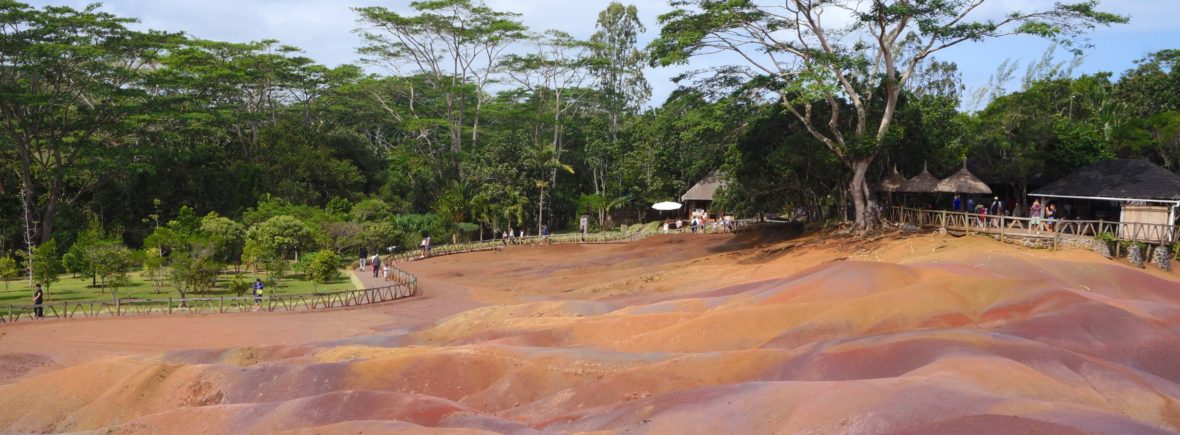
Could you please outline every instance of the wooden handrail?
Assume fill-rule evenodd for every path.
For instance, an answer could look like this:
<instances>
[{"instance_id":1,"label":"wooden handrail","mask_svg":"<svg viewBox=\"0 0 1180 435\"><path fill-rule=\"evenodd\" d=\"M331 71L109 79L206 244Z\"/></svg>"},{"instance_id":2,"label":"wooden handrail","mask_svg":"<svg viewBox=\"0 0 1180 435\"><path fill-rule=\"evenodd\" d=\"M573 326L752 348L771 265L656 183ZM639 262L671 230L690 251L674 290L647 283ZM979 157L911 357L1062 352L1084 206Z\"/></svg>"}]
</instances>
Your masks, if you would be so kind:
<instances>
[{"instance_id":1,"label":"wooden handrail","mask_svg":"<svg viewBox=\"0 0 1180 435\"><path fill-rule=\"evenodd\" d=\"M262 298L261 303L256 306L254 296L208 297L197 297L153 299L128 298L108 300L67 301L28 305L10 305L0 313L0 324L34 319L34 309L41 308L46 318L66 319L84 317L98 317L186 313L217 313L250 311L256 309L267 312L284 311L297 311L356 306L384 302L416 296L419 292L417 277L398 268L391 268L391 284L372 288L310 293L270 295Z\"/></svg>"},{"instance_id":2,"label":"wooden handrail","mask_svg":"<svg viewBox=\"0 0 1180 435\"><path fill-rule=\"evenodd\" d=\"M908 207L894 206L885 213L888 219L898 224L911 224L916 226L942 228L1007 235L1008 230L1016 229L1032 232L1031 234L1017 234L1024 236L1055 236L1062 235L1094 237L1101 233L1110 233L1118 240L1137 242L1171 244L1177 242L1180 235L1180 226L1133 222L1114 222L1099 220L1069 220L1057 218L1051 221L1045 218L1034 229L1033 218L999 215L988 215L957 211L917 209Z\"/></svg>"},{"instance_id":3,"label":"wooden handrail","mask_svg":"<svg viewBox=\"0 0 1180 435\"><path fill-rule=\"evenodd\" d=\"M662 230L651 231L639 231L631 233L614 232L596 233L589 233L583 236L579 233L566 233L550 235L547 239L536 235L453 244L437 245L431 247L430 257L474 252L498 250L509 245L523 245L527 246L547 244L595 244L628 243L639 240L653 235L662 234ZM424 252L421 248L417 248L392 255L386 257L396 261L413 261L424 258ZM710 226L706 225L698 228L699 233L717 233L730 231L719 229L715 230ZM735 227L742 227L750 224L752 220L735 220ZM670 232L684 233L690 231L689 227L685 227L678 230L670 230Z\"/></svg>"}]
</instances>

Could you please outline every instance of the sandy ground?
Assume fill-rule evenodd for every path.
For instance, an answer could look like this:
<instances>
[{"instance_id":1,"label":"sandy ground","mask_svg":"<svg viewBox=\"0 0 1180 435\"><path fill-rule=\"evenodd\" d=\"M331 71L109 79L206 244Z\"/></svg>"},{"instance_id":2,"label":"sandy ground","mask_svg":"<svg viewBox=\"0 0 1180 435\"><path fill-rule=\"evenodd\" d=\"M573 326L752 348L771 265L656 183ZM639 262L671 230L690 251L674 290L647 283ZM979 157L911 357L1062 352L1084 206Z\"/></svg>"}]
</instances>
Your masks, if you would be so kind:
<instances>
[{"instance_id":1,"label":"sandy ground","mask_svg":"<svg viewBox=\"0 0 1180 435\"><path fill-rule=\"evenodd\" d=\"M626 245L511 247L504 250L443 257L400 265L420 277L422 297L370 307L306 313L261 313L34 322L0 326L0 432L100 431L122 433L302 432L306 433L455 431L459 432L830 433L1170 433L1180 430L1180 274L1153 269L1135 269L1082 250L1027 250L976 236L896 235L869 240L814 236L793 239L771 231L732 235L668 235Z\"/></svg>"}]
</instances>

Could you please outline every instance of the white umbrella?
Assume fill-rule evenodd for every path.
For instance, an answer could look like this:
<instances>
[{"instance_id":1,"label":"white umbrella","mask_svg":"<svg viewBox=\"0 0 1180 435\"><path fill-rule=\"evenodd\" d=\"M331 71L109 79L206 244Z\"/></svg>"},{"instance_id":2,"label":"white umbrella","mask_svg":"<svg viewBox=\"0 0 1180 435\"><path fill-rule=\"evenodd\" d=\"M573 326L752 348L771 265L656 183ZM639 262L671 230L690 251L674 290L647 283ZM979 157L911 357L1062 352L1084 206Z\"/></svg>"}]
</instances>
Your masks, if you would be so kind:
<instances>
[{"instance_id":1,"label":"white umbrella","mask_svg":"<svg viewBox=\"0 0 1180 435\"><path fill-rule=\"evenodd\" d=\"M682 204L674 202L662 202L653 204L652 208L657 210L664 211L676 210L681 208Z\"/></svg>"}]
</instances>

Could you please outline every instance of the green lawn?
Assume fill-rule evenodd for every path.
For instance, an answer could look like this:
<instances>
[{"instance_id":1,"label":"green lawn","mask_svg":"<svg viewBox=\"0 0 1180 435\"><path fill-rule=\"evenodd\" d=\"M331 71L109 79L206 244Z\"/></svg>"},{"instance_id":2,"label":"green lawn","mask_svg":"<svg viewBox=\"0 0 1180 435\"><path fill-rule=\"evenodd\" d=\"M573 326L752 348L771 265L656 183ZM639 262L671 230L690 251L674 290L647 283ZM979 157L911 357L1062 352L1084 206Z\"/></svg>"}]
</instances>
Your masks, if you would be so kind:
<instances>
[{"instance_id":1,"label":"green lawn","mask_svg":"<svg viewBox=\"0 0 1180 435\"><path fill-rule=\"evenodd\" d=\"M90 286L91 282L90 278L76 278L66 273L46 291L47 302L94 300L111 299L109 290L100 294L100 288ZM143 278L139 272L130 273L131 282L130 286L119 289L119 298L135 298L158 299L180 296L171 285L166 285L158 295L150 282ZM15 305L27 305L32 303L32 290L28 285L27 278L6 282L0 281L0 306ZM313 283L303 279L303 275L292 273L281 281L278 289L270 286L266 287L266 295L313 293ZM188 297L238 296L227 287L234 274L231 270L219 277L216 287L205 293L190 293ZM348 278L352 275L346 270L341 270L341 279L325 284L321 284L316 291L321 292L340 291L361 288ZM243 272L242 275L252 283L254 275Z\"/></svg>"}]
</instances>

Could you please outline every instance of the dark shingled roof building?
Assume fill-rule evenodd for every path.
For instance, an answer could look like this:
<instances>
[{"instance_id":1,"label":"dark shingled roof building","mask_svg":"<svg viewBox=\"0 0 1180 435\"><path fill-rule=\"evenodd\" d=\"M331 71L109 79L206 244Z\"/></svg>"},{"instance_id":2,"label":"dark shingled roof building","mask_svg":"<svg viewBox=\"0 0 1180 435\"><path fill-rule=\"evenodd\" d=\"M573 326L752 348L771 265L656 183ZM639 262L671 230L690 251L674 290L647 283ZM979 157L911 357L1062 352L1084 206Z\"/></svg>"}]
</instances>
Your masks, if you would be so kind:
<instances>
[{"instance_id":1,"label":"dark shingled roof building","mask_svg":"<svg viewBox=\"0 0 1180 435\"><path fill-rule=\"evenodd\" d=\"M1170 171L1145 160L1108 160L1094 164L1036 190L1029 196L1077 199L1150 202L1176 204L1180 203L1180 177Z\"/></svg>"},{"instance_id":2,"label":"dark shingled roof building","mask_svg":"<svg viewBox=\"0 0 1180 435\"><path fill-rule=\"evenodd\" d=\"M1077 203L1084 207L1099 208L1101 204L1116 205L1120 209L1119 222L1174 226L1180 204L1180 176L1170 171L1145 160L1108 160L1085 167L1068 176L1047 185L1029 194L1029 196L1045 198L1046 202L1053 199ZM1131 230L1154 227L1119 225L1119 238L1132 238L1147 241L1172 241L1176 235L1171 231L1140 237Z\"/></svg>"}]
</instances>

